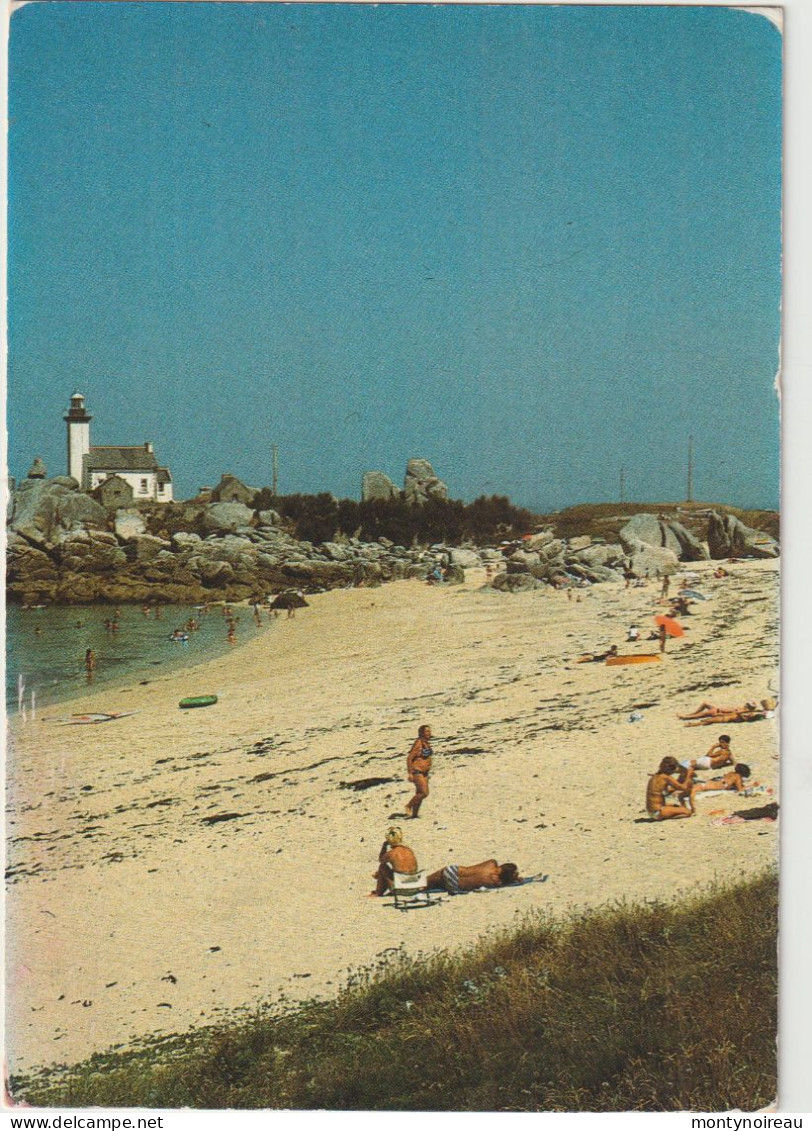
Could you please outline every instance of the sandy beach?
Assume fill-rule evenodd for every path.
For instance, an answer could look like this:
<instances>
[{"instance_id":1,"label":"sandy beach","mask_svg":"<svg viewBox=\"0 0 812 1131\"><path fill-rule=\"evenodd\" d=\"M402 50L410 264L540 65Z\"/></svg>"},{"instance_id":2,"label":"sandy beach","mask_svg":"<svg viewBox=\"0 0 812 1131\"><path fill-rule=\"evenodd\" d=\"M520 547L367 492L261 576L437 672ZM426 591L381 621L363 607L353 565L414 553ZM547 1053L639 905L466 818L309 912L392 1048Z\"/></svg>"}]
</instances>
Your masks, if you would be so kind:
<instances>
[{"instance_id":1,"label":"sandy beach","mask_svg":"<svg viewBox=\"0 0 812 1131\"><path fill-rule=\"evenodd\" d=\"M778 638L777 561L734 564L729 579L715 580L710 562L683 568L710 599L693 605L686 636L669 642L663 662L622 667L574 663L579 653L617 643L621 652L656 652L656 642L624 643L632 622L649 631L659 610L659 584L630 589L608 583L584 590L580 602L552 589L509 595L483 588L484 571L469 570L463 586L431 587L416 581L318 594L293 618L240 627L256 638L203 665L37 711L37 720L11 727L7 771L7 1060L12 1073L81 1058L141 1038L204 1026L262 1002L333 994L350 972L401 946L412 956L436 948L458 948L538 907L556 914L614 901L671 898L715 879L752 875L777 858L777 823L763 820L720 826L714 819L778 799L777 720L688 728L675 717L705 700L736 705L777 688ZM523 874L547 873L547 882L445 899L436 909L400 915L387 899L368 898L384 832L395 814L422 867L469 864L492 856L517 863ZM735 756L771 794L699 796L697 817L654 824L643 811L646 780L664 755L698 757L727 729ZM405 774L406 754L421 723L432 725L435 755L430 794L416 822L401 820L411 789ZM84 711L136 712L94 727L63 725L65 716ZM178 699L210 692L220 697L213 708L181 711Z\"/></svg>"}]
</instances>

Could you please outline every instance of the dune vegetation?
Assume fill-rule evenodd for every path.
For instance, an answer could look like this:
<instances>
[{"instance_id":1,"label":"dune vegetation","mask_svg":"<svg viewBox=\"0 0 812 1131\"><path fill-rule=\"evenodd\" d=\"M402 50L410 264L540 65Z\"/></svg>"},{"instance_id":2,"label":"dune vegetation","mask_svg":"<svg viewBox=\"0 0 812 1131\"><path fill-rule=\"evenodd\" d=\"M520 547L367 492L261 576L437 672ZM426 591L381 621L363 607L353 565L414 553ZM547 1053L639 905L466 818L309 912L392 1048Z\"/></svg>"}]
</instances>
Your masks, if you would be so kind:
<instances>
[{"instance_id":1,"label":"dune vegetation","mask_svg":"<svg viewBox=\"0 0 812 1131\"><path fill-rule=\"evenodd\" d=\"M414 960L399 952L354 975L335 999L288 1008L268 1003L232 1025L149 1043L131 1052L96 1055L81 1065L11 1082L15 1098L39 1106L81 1106L490 1111L755 1110L773 1100L776 1091L777 875L770 871L738 885L717 885L675 903L622 904L573 914L561 921L537 912L464 952L435 952Z\"/></svg>"}]
</instances>

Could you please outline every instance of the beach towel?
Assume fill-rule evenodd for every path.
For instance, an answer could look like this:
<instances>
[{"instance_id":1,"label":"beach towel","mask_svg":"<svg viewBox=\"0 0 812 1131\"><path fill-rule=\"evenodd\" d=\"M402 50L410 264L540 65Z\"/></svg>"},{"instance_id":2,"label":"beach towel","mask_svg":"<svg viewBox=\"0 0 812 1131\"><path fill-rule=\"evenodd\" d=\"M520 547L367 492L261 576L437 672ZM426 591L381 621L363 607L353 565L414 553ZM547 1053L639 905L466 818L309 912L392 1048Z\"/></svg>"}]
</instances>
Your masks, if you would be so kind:
<instances>
[{"instance_id":1,"label":"beach towel","mask_svg":"<svg viewBox=\"0 0 812 1131\"><path fill-rule=\"evenodd\" d=\"M88 725L101 723L131 716L138 712L114 713L100 713L77 715L71 717L58 720L58 725Z\"/></svg>"},{"instance_id":2,"label":"beach towel","mask_svg":"<svg viewBox=\"0 0 812 1131\"><path fill-rule=\"evenodd\" d=\"M539 873L531 876L522 878L518 883L505 885L500 887L481 887L465 891L460 891L448 894L459 895L465 895L498 891L503 891L533 883L545 883L548 879L550 875L543 873ZM432 891L448 891L444 888L431 888Z\"/></svg>"}]
</instances>

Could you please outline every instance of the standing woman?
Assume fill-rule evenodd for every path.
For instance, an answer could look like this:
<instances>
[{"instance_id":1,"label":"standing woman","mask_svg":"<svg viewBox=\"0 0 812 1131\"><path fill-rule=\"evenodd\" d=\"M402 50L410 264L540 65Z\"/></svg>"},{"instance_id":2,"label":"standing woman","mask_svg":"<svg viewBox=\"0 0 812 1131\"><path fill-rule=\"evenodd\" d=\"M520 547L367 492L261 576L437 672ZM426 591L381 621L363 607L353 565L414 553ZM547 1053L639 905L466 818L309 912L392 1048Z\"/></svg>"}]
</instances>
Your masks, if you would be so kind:
<instances>
[{"instance_id":1,"label":"standing woman","mask_svg":"<svg viewBox=\"0 0 812 1131\"><path fill-rule=\"evenodd\" d=\"M408 802L406 816L417 819L420 806L429 793L428 778L431 768L433 752L430 743L432 733L429 725L421 725L419 729L417 738L407 757L407 768L408 780L415 784L415 796Z\"/></svg>"}]
</instances>

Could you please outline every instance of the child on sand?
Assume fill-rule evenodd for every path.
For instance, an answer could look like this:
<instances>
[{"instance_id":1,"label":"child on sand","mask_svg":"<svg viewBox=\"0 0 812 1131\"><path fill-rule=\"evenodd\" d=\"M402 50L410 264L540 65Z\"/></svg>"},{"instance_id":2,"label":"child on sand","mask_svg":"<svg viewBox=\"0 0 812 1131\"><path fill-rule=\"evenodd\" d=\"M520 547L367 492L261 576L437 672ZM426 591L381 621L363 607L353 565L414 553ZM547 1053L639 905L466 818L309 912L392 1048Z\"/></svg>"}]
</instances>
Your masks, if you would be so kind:
<instances>
[{"instance_id":1,"label":"child on sand","mask_svg":"<svg viewBox=\"0 0 812 1131\"><path fill-rule=\"evenodd\" d=\"M654 820L690 817L695 815L691 800L693 768L688 768L683 781L674 776L680 769L679 764L673 756L666 756L661 762L658 771L650 776L646 791L646 810ZM671 794L676 794L682 804L676 805L666 799ZM684 804L687 799L688 805Z\"/></svg>"}]
</instances>

